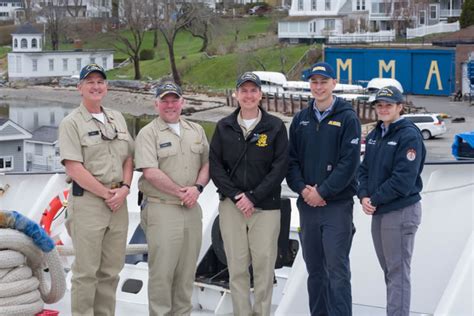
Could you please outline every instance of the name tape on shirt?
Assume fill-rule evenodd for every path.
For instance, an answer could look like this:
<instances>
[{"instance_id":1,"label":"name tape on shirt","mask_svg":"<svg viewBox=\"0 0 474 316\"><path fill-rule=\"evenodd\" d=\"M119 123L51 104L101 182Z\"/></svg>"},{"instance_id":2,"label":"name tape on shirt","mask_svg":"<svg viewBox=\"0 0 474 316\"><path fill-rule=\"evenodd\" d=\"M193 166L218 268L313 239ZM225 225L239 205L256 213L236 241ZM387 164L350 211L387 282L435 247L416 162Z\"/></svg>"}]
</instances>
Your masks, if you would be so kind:
<instances>
[{"instance_id":1,"label":"name tape on shirt","mask_svg":"<svg viewBox=\"0 0 474 316\"><path fill-rule=\"evenodd\" d=\"M337 121L330 120L328 123L328 125L337 126L337 127L341 127L341 122Z\"/></svg>"},{"instance_id":2,"label":"name tape on shirt","mask_svg":"<svg viewBox=\"0 0 474 316\"><path fill-rule=\"evenodd\" d=\"M387 143L388 145L395 146L397 145L397 142L391 141Z\"/></svg>"},{"instance_id":3,"label":"name tape on shirt","mask_svg":"<svg viewBox=\"0 0 474 316\"><path fill-rule=\"evenodd\" d=\"M98 131L90 131L92 132L88 132L88 136L93 136L98 135L101 133Z\"/></svg>"},{"instance_id":4,"label":"name tape on shirt","mask_svg":"<svg viewBox=\"0 0 474 316\"><path fill-rule=\"evenodd\" d=\"M159 145L161 147L159 148L164 148L172 146L172 143L170 142L166 142L168 143L163 143Z\"/></svg>"}]
</instances>

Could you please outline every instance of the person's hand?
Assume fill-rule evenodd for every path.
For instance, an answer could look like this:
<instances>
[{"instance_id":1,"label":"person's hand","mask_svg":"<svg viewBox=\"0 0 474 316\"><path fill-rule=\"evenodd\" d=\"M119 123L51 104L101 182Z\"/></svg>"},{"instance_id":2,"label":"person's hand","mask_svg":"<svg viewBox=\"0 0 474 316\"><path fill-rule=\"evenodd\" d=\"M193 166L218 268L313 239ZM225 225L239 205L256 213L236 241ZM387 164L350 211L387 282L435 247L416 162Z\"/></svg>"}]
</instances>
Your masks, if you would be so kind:
<instances>
[{"instance_id":1,"label":"person's hand","mask_svg":"<svg viewBox=\"0 0 474 316\"><path fill-rule=\"evenodd\" d=\"M126 200L127 195L129 194L129 190L126 186L122 186L122 187L114 189L110 189L108 192L107 198L105 200L106 203L113 213L120 209L125 202Z\"/></svg>"},{"instance_id":2,"label":"person's hand","mask_svg":"<svg viewBox=\"0 0 474 316\"><path fill-rule=\"evenodd\" d=\"M374 215L372 214L376 211L376 207L371 204L371 201L369 197L365 197L361 199L362 210L368 215Z\"/></svg>"},{"instance_id":3,"label":"person's hand","mask_svg":"<svg viewBox=\"0 0 474 316\"><path fill-rule=\"evenodd\" d=\"M324 206L327 204L325 200L321 197L315 186L306 185L301 194L305 202L312 207L317 207Z\"/></svg>"},{"instance_id":4,"label":"person's hand","mask_svg":"<svg viewBox=\"0 0 474 316\"><path fill-rule=\"evenodd\" d=\"M199 197L200 193L197 187L195 186L187 186L189 187L184 187L180 189L180 198L183 203L187 208L191 208L195 206Z\"/></svg>"},{"instance_id":5,"label":"person's hand","mask_svg":"<svg viewBox=\"0 0 474 316\"><path fill-rule=\"evenodd\" d=\"M246 193L239 193L235 198L237 201L236 205L239 210L243 213L246 218L250 218L255 210L253 202L244 194Z\"/></svg>"}]
</instances>

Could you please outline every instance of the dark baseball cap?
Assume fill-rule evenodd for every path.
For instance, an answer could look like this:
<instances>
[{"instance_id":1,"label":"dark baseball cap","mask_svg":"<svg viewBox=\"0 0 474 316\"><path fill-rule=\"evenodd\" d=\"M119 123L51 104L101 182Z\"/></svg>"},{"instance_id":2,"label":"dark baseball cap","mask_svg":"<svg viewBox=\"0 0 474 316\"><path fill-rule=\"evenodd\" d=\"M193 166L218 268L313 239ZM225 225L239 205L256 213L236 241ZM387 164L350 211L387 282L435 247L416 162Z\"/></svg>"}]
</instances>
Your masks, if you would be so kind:
<instances>
[{"instance_id":1,"label":"dark baseball cap","mask_svg":"<svg viewBox=\"0 0 474 316\"><path fill-rule=\"evenodd\" d=\"M260 88L261 88L261 81L259 77L255 74L252 72L245 72L238 77L237 81L236 88L238 88L243 84L246 82L252 82L257 86Z\"/></svg>"},{"instance_id":2,"label":"dark baseball cap","mask_svg":"<svg viewBox=\"0 0 474 316\"><path fill-rule=\"evenodd\" d=\"M373 103L375 103L378 101L383 101L394 104L403 102L403 94L394 86L388 86L380 89L376 94Z\"/></svg>"},{"instance_id":3,"label":"dark baseball cap","mask_svg":"<svg viewBox=\"0 0 474 316\"><path fill-rule=\"evenodd\" d=\"M163 83L158 86L156 90L156 97L161 99L165 96L170 93L176 94L178 97L182 97L182 90L178 85L173 82L166 82L168 83Z\"/></svg>"},{"instance_id":4,"label":"dark baseball cap","mask_svg":"<svg viewBox=\"0 0 474 316\"><path fill-rule=\"evenodd\" d=\"M89 64L83 67L80 73L80 80L82 80L86 78L89 74L93 72L97 72L101 74L105 80L106 79L107 79L106 73L103 67L99 66L98 64L92 63L93 64Z\"/></svg>"},{"instance_id":5,"label":"dark baseball cap","mask_svg":"<svg viewBox=\"0 0 474 316\"><path fill-rule=\"evenodd\" d=\"M307 81L314 75L320 75L327 78L336 79L335 73L333 68L332 67L332 66L325 62L319 62L317 63L312 65L311 68L304 70L302 74L302 79L306 81Z\"/></svg>"}]
</instances>

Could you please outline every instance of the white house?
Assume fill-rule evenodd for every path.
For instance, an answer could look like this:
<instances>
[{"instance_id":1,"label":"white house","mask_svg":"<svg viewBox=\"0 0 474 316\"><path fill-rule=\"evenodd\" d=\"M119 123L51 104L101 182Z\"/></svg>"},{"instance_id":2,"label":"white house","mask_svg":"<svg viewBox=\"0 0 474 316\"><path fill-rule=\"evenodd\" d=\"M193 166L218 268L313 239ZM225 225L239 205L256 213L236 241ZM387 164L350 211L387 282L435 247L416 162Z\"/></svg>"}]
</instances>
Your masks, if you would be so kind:
<instances>
[{"instance_id":1,"label":"white house","mask_svg":"<svg viewBox=\"0 0 474 316\"><path fill-rule=\"evenodd\" d=\"M281 40L289 40L290 42L307 41L315 41L323 39L331 35L343 34L343 18L352 12L352 7L351 0L293 0L290 8L288 17L279 22L278 29L278 35Z\"/></svg>"},{"instance_id":2,"label":"white house","mask_svg":"<svg viewBox=\"0 0 474 316\"><path fill-rule=\"evenodd\" d=\"M8 54L8 75L10 81L21 80L48 81L52 78L75 75L78 75L83 66L90 63L97 63L107 70L113 68L113 50L109 49L84 50L56 51L45 51L42 49L43 43L43 34L37 30L30 24L24 24L17 29L12 35L12 52Z\"/></svg>"},{"instance_id":3,"label":"white house","mask_svg":"<svg viewBox=\"0 0 474 316\"><path fill-rule=\"evenodd\" d=\"M23 13L23 9L22 0L0 0L0 21L13 20Z\"/></svg>"},{"instance_id":4,"label":"white house","mask_svg":"<svg viewBox=\"0 0 474 316\"><path fill-rule=\"evenodd\" d=\"M427 25L431 25L446 21L450 18L455 18L460 16L463 0L432 0L425 2L410 0L406 1L398 0L393 1L381 0L293 0L288 17L279 22L279 39L297 43L301 41L312 42L349 33L356 38L362 34L387 38L387 31L394 32L395 29L400 34L405 34L407 27ZM376 34L363 32L381 32Z\"/></svg>"}]
</instances>

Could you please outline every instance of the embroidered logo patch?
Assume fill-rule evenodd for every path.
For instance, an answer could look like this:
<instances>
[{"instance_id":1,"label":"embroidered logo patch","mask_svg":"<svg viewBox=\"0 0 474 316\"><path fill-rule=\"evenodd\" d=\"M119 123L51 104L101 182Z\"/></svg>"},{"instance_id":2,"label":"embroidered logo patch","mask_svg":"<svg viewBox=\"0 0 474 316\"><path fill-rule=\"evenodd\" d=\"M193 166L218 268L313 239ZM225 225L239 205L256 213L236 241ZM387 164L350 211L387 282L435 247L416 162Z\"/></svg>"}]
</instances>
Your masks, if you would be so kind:
<instances>
[{"instance_id":1,"label":"embroidered logo patch","mask_svg":"<svg viewBox=\"0 0 474 316\"><path fill-rule=\"evenodd\" d=\"M264 147L268 146L267 141L267 135L265 134L260 134L256 144L259 147Z\"/></svg>"},{"instance_id":2,"label":"embroidered logo patch","mask_svg":"<svg viewBox=\"0 0 474 316\"><path fill-rule=\"evenodd\" d=\"M414 149L408 149L407 154L406 156L409 161L414 161L416 158L416 150Z\"/></svg>"},{"instance_id":3,"label":"embroidered logo patch","mask_svg":"<svg viewBox=\"0 0 474 316\"><path fill-rule=\"evenodd\" d=\"M388 145L395 146L397 145L397 142L391 141L387 143Z\"/></svg>"},{"instance_id":4,"label":"embroidered logo patch","mask_svg":"<svg viewBox=\"0 0 474 316\"><path fill-rule=\"evenodd\" d=\"M299 125L307 126L309 123L309 121L301 121L300 120Z\"/></svg>"},{"instance_id":5,"label":"embroidered logo patch","mask_svg":"<svg viewBox=\"0 0 474 316\"><path fill-rule=\"evenodd\" d=\"M359 138L356 138L352 139L350 143L356 145L359 143Z\"/></svg>"},{"instance_id":6,"label":"embroidered logo patch","mask_svg":"<svg viewBox=\"0 0 474 316\"><path fill-rule=\"evenodd\" d=\"M331 120L331 121L328 122L328 125L332 125L334 126L341 127L341 122Z\"/></svg>"},{"instance_id":7,"label":"embroidered logo patch","mask_svg":"<svg viewBox=\"0 0 474 316\"><path fill-rule=\"evenodd\" d=\"M369 145L375 145L376 144L376 140L374 139L369 139L368 144Z\"/></svg>"}]
</instances>

